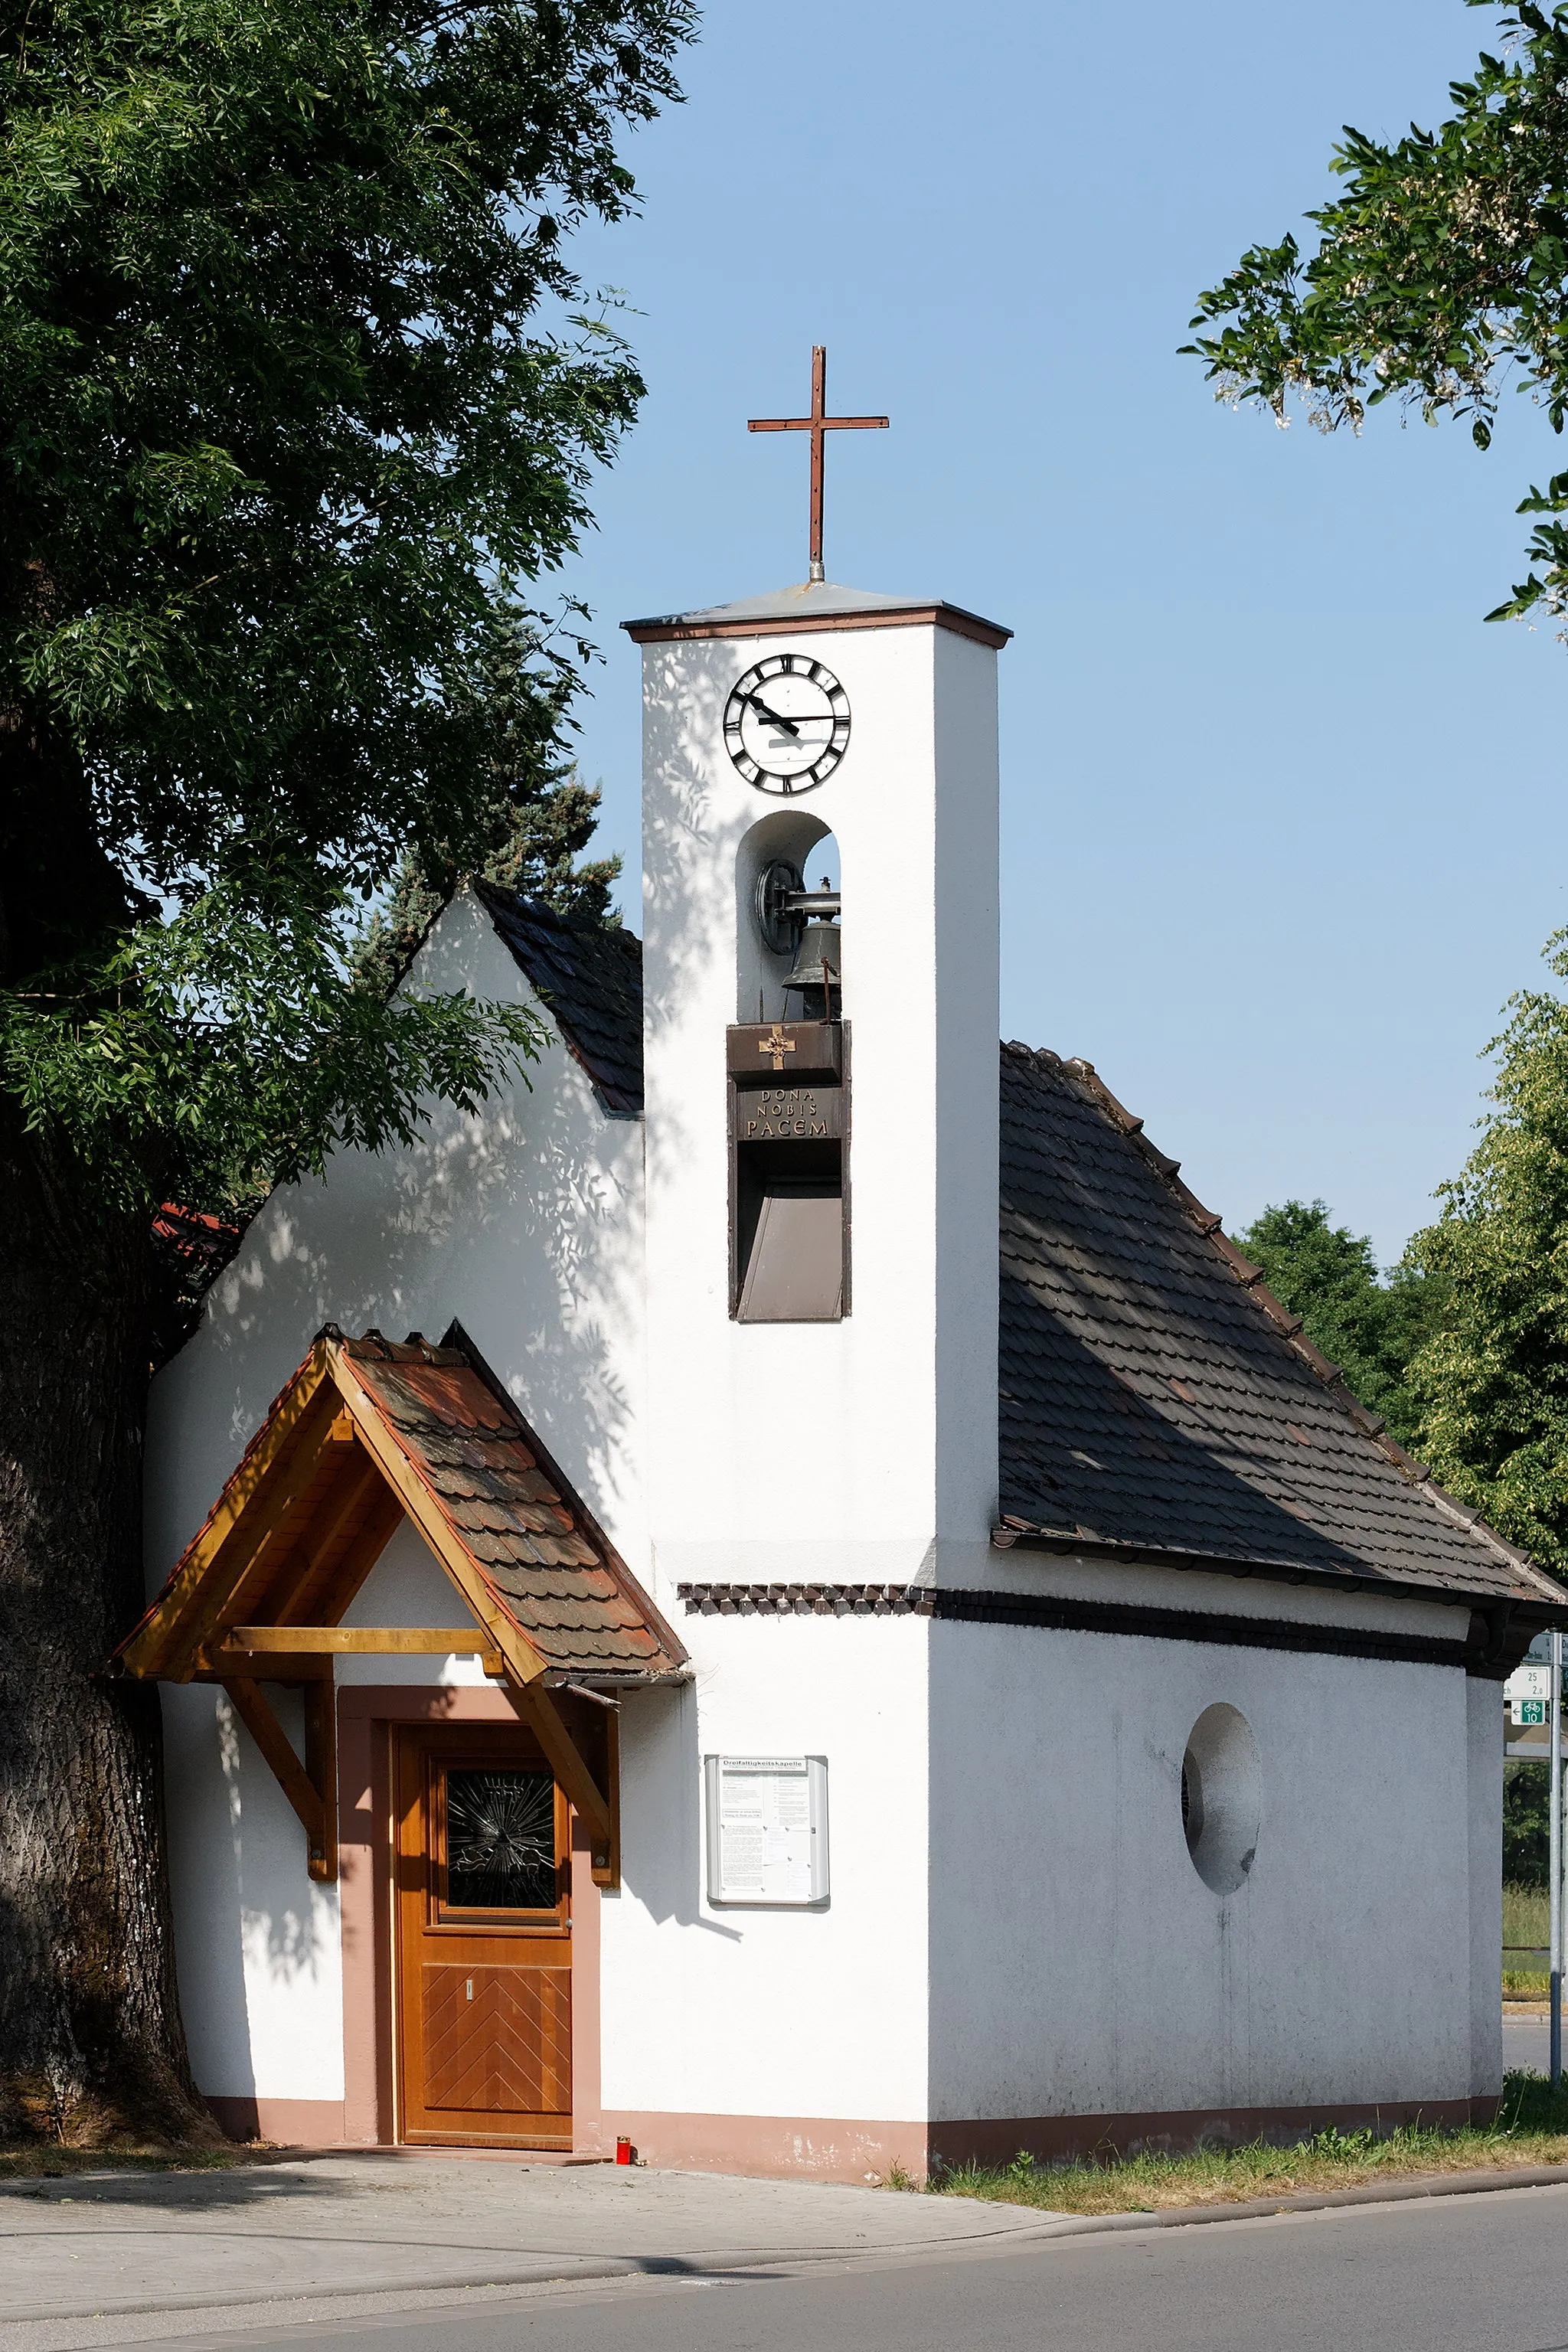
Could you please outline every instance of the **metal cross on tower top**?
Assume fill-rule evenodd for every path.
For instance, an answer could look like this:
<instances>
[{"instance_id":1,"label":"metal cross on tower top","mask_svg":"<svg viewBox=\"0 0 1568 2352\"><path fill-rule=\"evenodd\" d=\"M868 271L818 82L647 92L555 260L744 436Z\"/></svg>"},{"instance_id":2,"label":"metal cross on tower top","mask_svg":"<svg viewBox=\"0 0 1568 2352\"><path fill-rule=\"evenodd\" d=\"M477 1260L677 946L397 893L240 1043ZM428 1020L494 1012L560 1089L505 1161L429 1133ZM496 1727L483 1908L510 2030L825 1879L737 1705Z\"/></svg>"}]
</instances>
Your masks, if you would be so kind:
<instances>
[{"instance_id":1,"label":"metal cross on tower top","mask_svg":"<svg viewBox=\"0 0 1568 2352\"><path fill-rule=\"evenodd\" d=\"M810 416L781 419L749 419L749 432L807 431L811 436L810 465L810 581L820 583L825 578L823 557L823 488L825 437L826 430L887 428L889 421L886 415L829 416L826 415L826 346L816 346L812 354L812 404Z\"/></svg>"}]
</instances>

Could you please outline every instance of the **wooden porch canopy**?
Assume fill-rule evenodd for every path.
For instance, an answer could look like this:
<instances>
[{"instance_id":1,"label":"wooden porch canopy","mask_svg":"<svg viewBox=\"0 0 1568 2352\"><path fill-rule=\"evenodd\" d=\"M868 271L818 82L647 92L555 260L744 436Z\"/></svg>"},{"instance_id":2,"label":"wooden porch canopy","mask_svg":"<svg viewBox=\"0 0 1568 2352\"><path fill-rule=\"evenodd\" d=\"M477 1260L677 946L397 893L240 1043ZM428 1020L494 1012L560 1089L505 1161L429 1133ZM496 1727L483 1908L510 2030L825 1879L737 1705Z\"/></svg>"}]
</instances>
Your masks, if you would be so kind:
<instances>
[{"instance_id":1,"label":"wooden porch canopy","mask_svg":"<svg viewBox=\"0 0 1568 2352\"><path fill-rule=\"evenodd\" d=\"M436 1348L416 1333L399 1345L372 1331L357 1340L327 1325L274 1404L157 1600L115 1654L116 1670L142 1678L216 1682L225 1688L306 1828L313 1878L337 1877L334 1657L342 1654L477 1654L508 1690L590 1835L595 1878L613 1885L618 1875L616 1713L600 1702L616 1688L679 1677L687 1654L458 1326ZM344 1628L342 1619L403 1517L411 1519L455 1588L458 1622L428 1627ZM303 1686L307 1752L301 1761L263 1692L264 1682Z\"/></svg>"}]
</instances>

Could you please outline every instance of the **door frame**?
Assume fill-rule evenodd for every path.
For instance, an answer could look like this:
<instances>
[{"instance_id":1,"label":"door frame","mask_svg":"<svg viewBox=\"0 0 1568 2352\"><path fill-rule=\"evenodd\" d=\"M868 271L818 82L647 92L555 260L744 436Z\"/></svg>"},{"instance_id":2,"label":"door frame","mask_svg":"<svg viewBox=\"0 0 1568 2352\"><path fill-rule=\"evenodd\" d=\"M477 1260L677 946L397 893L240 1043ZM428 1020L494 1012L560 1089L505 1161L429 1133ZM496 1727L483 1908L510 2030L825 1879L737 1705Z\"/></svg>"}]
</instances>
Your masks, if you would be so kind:
<instances>
[{"instance_id":1,"label":"door frame","mask_svg":"<svg viewBox=\"0 0 1568 2352\"><path fill-rule=\"evenodd\" d=\"M516 1727L527 1736L529 1726L504 1689L491 1685L350 1684L339 1685L339 1788L344 2068L343 2142L354 2146L396 2145L397 2055L394 1759L396 1728L403 1725ZM587 1834L574 1811L572 1816L573 2021L573 2153L593 2156L613 2153L602 2119L600 2035L600 1901Z\"/></svg>"},{"instance_id":2,"label":"door frame","mask_svg":"<svg viewBox=\"0 0 1568 2352\"><path fill-rule=\"evenodd\" d=\"M464 2145L568 2151L572 2146L571 2108L540 2115L532 2126L511 2129L491 2124L489 2110L475 2110L464 2128L439 2128L413 2093L413 2065L429 2062L413 2011L423 1970L439 1961L446 1971L504 1969L519 1964L518 1946L532 1948L523 1966L566 1973L568 2011L574 1967L570 1853L570 1802L531 1731L506 1725L445 1724L393 1726L395 1913L394 1921L395 1997L391 2010L396 2065L395 2116L398 2143L432 2147ZM557 1900L552 1911L525 1927L520 1916L501 1913L451 1916L443 1874L447 1831L440 1799L447 1773L463 1768L502 1769L510 1765L542 1775L551 1782ZM571 2086L570 2033L564 2053L568 2098ZM482 1948L454 1961L453 1952L477 1944ZM417 1822L412 1839L405 1833L411 1815Z\"/></svg>"}]
</instances>

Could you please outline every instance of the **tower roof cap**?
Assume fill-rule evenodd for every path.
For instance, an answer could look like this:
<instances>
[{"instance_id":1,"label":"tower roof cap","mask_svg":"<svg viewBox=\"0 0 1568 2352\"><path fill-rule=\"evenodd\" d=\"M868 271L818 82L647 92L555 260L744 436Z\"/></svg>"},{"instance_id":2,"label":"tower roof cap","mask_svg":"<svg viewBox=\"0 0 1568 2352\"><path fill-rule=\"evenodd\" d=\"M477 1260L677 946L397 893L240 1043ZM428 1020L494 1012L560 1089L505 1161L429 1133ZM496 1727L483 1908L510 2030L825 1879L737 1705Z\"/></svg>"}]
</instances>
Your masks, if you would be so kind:
<instances>
[{"instance_id":1,"label":"tower roof cap","mask_svg":"<svg viewBox=\"0 0 1568 2352\"><path fill-rule=\"evenodd\" d=\"M1013 633L1006 628L942 600L859 590L830 583L806 583L716 607L626 621L622 625L637 643L694 638L775 635L821 629L936 625L999 649Z\"/></svg>"}]
</instances>

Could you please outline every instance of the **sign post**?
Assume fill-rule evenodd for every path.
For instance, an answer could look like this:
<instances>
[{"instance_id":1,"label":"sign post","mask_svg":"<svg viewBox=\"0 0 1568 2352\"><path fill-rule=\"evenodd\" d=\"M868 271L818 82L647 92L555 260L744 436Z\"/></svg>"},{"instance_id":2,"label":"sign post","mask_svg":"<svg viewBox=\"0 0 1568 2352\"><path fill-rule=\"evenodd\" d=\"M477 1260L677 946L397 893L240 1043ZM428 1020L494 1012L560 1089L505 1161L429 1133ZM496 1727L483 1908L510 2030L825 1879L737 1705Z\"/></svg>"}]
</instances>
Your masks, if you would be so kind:
<instances>
[{"instance_id":1,"label":"sign post","mask_svg":"<svg viewBox=\"0 0 1568 2352\"><path fill-rule=\"evenodd\" d=\"M1551 1634L1549 1849L1550 2022L1550 2080L1554 2088L1560 2084L1562 2070L1563 1885L1563 1790L1562 1695L1563 1634L1554 1627Z\"/></svg>"}]
</instances>

